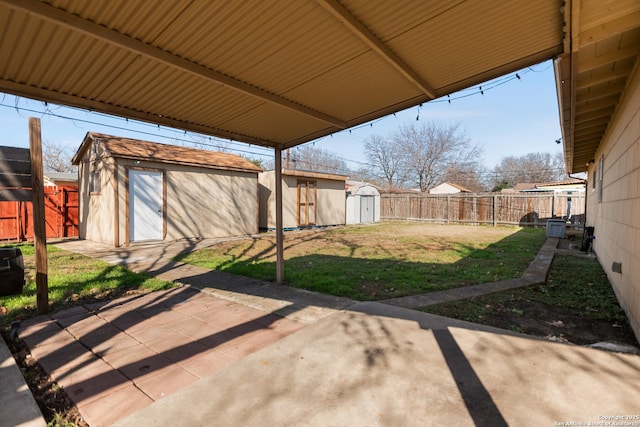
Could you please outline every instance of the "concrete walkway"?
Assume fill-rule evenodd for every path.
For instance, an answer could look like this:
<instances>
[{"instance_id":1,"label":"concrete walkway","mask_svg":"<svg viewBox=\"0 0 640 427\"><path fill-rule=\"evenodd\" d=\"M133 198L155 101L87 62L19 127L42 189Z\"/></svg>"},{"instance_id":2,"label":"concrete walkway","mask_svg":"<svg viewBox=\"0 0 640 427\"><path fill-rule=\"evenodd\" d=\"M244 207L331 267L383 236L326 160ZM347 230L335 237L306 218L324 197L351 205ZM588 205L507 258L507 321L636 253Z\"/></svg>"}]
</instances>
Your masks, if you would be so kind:
<instances>
[{"instance_id":1,"label":"concrete walkway","mask_svg":"<svg viewBox=\"0 0 640 427\"><path fill-rule=\"evenodd\" d=\"M380 301L382 303L408 308L418 308L448 302L476 297L506 290L518 288L532 285L545 283L558 243L559 239L555 238L548 238L538 253L525 272L522 277L508 280L456 288L423 294L402 297Z\"/></svg>"},{"instance_id":2,"label":"concrete walkway","mask_svg":"<svg viewBox=\"0 0 640 427\"><path fill-rule=\"evenodd\" d=\"M70 394L91 426L118 424L123 426L266 425L551 425L570 422L600 422L611 416L640 413L640 357L551 342L381 303L363 303L322 295L173 262L171 256L209 242L182 242L160 245L143 245L120 250L81 241L61 242L60 247L94 256L186 285L171 290L130 297L102 305L80 307L34 320L20 331L35 357Z\"/></svg>"},{"instance_id":3,"label":"concrete walkway","mask_svg":"<svg viewBox=\"0 0 640 427\"><path fill-rule=\"evenodd\" d=\"M0 337L0 426L5 427L13 426L28 427L45 427L46 423L38 406L24 379L20 370L2 337Z\"/></svg>"}]
</instances>

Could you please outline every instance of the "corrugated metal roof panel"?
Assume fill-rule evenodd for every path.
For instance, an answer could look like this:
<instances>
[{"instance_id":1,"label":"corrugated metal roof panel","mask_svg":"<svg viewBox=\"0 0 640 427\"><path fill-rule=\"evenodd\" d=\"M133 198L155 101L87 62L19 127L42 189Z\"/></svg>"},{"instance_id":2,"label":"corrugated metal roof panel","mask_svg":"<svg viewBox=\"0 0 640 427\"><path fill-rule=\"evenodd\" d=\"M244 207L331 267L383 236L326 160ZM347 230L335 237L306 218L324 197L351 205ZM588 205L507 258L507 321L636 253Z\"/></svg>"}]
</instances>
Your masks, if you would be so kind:
<instances>
[{"instance_id":1,"label":"corrugated metal roof panel","mask_svg":"<svg viewBox=\"0 0 640 427\"><path fill-rule=\"evenodd\" d=\"M332 70L300 87L286 93L290 98L298 100L310 99L310 105L320 110L332 109L336 116L352 119L367 107L377 109L384 108L390 99L399 102L408 97L420 96L420 92L416 87L401 76L385 62L381 62L373 52L369 52L342 66ZM336 93L349 102L335 104ZM332 91L322 89L332 86Z\"/></svg>"},{"instance_id":2,"label":"corrugated metal roof panel","mask_svg":"<svg viewBox=\"0 0 640 427\"><path fill-rule=\"evenodd\" d=\"M478 2L467 2L440 15L411 32L398 37L388 42L402 57L411 58L410 65L416 69L436 90L454 85L458 90L471 83L463 83L479 74L497 70L492 77L497 77L505 73L505 65L511 72L521 68L518 59L530 57L536 63L549 58L562 51L557 36L562 26L562 16L558 7L523 1L518 9L504 9L494 2L494 7ZM464 28L464 31L451 31L451 28ZM477 80L472 80L473 84L483 83ZM500 31L494 31L498 27Z\"/></svg>"},{"instance_id":3,"label":"corrugated metal roof panel","mask_svg":"<svg viewBox=\"0 0 640 427\"><path fill-rule=\"evenodd\" d=\"M563 138L567 168L572 173L585 171L593 160L600 142L605 135L617 105L624 94L628 79L637 65L640 42L640 2L632 0L582 0L575 3L571 11L575 14L572 19L572 50L558 60L556 68L562 94L559 98L561 107Z\"/></svg>"},{"instance_id":4,"label":"corrugated metal roof panel","mask_svg":"<svg viewBox=\"0 0 640 427\"><path fill-rule=\"evenodd\" d=\"M285 148L428 100L435 93L440 95L540 61L560 52L562 45L561 0L539 0L534 2L456 1L418 1L389 2L384 0L304 1L296 0L224 2L201 0L64 0L15 2L0 0L0 90L50 101L98 110L224 137Z\"/></svg>"}]
</instances>

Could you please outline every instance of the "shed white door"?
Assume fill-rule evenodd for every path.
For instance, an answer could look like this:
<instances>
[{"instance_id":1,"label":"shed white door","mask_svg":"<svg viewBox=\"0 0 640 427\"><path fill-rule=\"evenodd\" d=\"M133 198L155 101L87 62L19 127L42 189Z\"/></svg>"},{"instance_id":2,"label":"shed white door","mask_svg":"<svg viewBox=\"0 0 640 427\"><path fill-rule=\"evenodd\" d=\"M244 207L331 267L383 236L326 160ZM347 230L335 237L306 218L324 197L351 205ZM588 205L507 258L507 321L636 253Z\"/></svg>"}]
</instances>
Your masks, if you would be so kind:
<instances>
[{"instance_id":1,"label":"shed white door","mask_svg":"<svg viewBox=\"0 0 640 427\"><path fill-rule=\"evenodd\" d=\"M130 240L133 242L139 241L162 240L163 236L163 192L162 173L150 171L132 171L129 172L129 222Z\"/></svg>"},{"instance_id":2,"label":"shed white door","mask_svg":"<svg viewBox=\"0 0 640 427\"><path fill-rule=\"evenodd\" d=\"M374 204L375 196L360 196L360 222L363 223L374 222Z\"/></svg>"}]
</instances>

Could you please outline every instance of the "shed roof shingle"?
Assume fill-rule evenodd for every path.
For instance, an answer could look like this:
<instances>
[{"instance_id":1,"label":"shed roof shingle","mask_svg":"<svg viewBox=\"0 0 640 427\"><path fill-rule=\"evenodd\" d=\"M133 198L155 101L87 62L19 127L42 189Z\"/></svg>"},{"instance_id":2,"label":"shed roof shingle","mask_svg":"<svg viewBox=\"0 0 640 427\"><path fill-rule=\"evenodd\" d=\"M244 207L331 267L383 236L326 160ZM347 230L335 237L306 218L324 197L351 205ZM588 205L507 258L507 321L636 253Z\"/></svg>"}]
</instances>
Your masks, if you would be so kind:
<instances>
[{"instance_id":1,"label":"shed roof shingle","mask_svg":"<svg viewBox=\"0 0 640 427\"><path fill-rule=\"evenodd\" d=\"M233 154L196 149L115 136L92 132L88 132L73 159L73 164L77 165L87 149L91 146L91 142L99 142L105 150L105 155L113 157L184 165L197 167L252 172L261 172L262 169L242 157Z\"/></svg>"}]
</instances>

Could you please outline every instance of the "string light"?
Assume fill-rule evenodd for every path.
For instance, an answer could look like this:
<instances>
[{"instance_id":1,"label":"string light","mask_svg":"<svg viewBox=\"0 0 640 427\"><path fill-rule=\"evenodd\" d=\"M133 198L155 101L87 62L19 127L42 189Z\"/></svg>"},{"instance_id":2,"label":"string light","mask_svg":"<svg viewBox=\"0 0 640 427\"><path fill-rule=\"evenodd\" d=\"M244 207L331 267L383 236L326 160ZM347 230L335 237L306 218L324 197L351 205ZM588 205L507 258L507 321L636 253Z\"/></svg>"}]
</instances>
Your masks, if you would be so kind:
<instances>
[{"instance_id":1,"label":"string light","mask_svg":"<svg viewBox=\"0 0 640 427\"><path fill-rule=\"evenodd\" d=\"M435 103L446 102L450 104L454 101L478 94L483 95L485 91L490 90L514 80L521 80L523 75L529 72L543 72L551 66L547 66L544 70L537 70L531 67L524 69L517 73L492 80L484 85L486 87L478 86L478 89L469 88L458 91L453 97L449 93L445 98L432 100L428 103ZM186 142L197 145L213 147L220 147L220 145L211 145L196 141L186 141L179 138L164 135L160 135L138 130L125 128L71 117L67 117L50 112L43 112L17 107L18 98L16 98L16 110L21 110L49 115L60 118L119 129L163 138L167 138L178 141ZM266 150L261 153L233 148L223 148L232 151L267 157L272 154L270 147L256 146L255 149L262 150ZM348 129L351 136L354 130L358 130L367 126L373 129L373 125L390 117L386 116L364 124ZM417 112L416 121L420 120L422 103L417 106ZM114 117L101 113L94 113L90 107L87 111L106 117L110 119L114 119ZM359 164L370 167L372 165L352 160L342 159L349 162ZM154 126L152 124L140 122L139 125ZM314 146L316 141L320 141L323 137L312 142ZM393 113L394 118L398 118L396 112ZM129 118L125 117L125 121L129 124ZM212 141L211 136L208 136L208 142ZM157 129L161 129L159 124L157 124ZM328 135L333 139L333 133ZM45 106L48 106L47 102L43 102ZM183 135L187 135L186 129ZM7 106L0 103L0 106ZM230 140L232 144L235 141Z\"/></svg>"}]
</instances>

